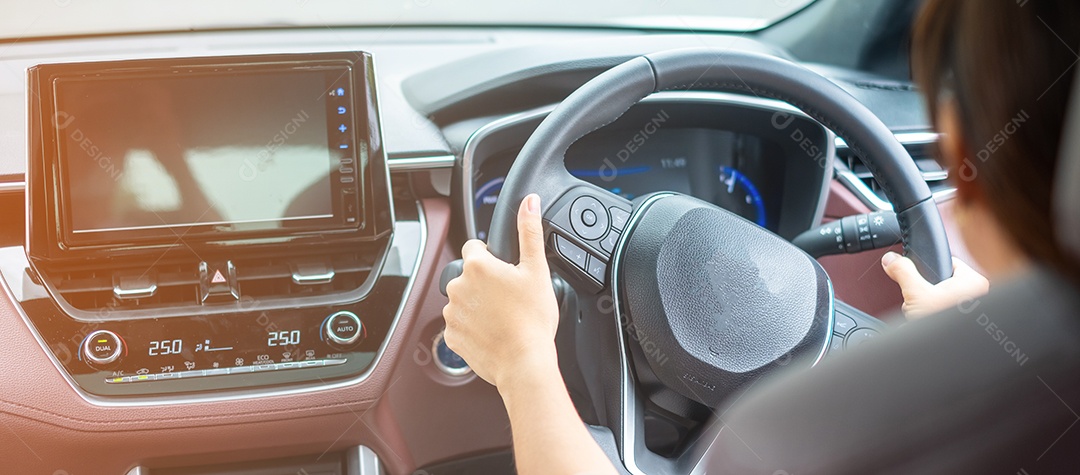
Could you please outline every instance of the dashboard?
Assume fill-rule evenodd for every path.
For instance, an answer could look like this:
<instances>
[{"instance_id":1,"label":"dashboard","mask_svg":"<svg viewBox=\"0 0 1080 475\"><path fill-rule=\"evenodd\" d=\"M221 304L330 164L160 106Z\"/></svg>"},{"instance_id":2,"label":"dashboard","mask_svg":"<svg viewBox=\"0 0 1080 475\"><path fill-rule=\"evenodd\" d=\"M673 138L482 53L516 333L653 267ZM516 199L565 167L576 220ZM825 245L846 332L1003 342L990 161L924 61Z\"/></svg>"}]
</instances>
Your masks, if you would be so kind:
<instances>
[{"instance_id":1,"label":"dashboard","mask_svg":"<svg viewBox=\"0 0 1080 475\"><path fill-rule=\"evenodd\" d=\"M675 191L714 203L762 227L789 238L813 226L820 219L831 166L833 136L829 131L782 103L721 94L660 93L635 106L615 122L578 140L566 153L566 164L569 174L631 200L662 191ZM471 209L474 222L469 235L484 240L502 184L526 138L548 111L544 110L507 118L475 133L466 146L465 157L465 205Z\"/></svg>"},{"instance_id":2,"label":"dashboard","mask_svg":"<svg viewBox=\"0 0 1080 475\"><path fill-rule=\"evenodd\" d=\"M763 143L760 137L718 130L690 129L684 130L654 131L652 135L640 135L622 144L623 137L616 134L604 134L582 141L566 158L569 173L582 180L602 187L629 200L655 192L667 190L706 198L764 227L776 229L781 189L767 171L773 164L772 170L782 172L784 164L775 150L763 152ZM473 199L477 220L477 237L484 240L502 184L517 153L509 152L491 157L477 172ZM614 155L615 163L607 151L624 147ZM605 157L598 161L594 157Z\"/></svg>"},{"instance_id":3,"label":"dashboard","mask_svg":"<svg viewBox=\"0 0 1080 475\"><path fill-rule=\"evenodd\" d=\"M258 469L292 473L341 473L366 461L391 473L501 473L512 464L509 429L498 393L475 375L441 342L443 297L438 293L438 273L468 237L485 238L502 183L522 145L561 99L597 73L642 53L704 44L790 58L786 50L752 38L582 29L393 28L333 31L302 30L180 33L27 41L6 45L0 64L15 72L54 62L34 75L0 75L0 331L0 360L9 363L0 380L0 440L10 450L0 460L26 473L229 474ZM584 137L566 153L571 174L635 201L657 191L677 191L711 202L788 239L831 218L883 209L875 190L831 132L784 103L741 95L671 91L649 97L609 125ZM928 122L918 107L918 94L870 74L820 68L902 135L922 133L918 147L926 146ZM859 308L894 307L900 298L872 269L876 258L842 257L827 266L841 297L854 304L868 285L876 290ZM138 74L191 74L190 88L163 81L181 127L165 126L158 90L128 76L131 61L150 68ZM275 74L256 88L210 80L209 69L251 67L248 57L267 56ZM300 64L339 67L344 63L350 76L284 73ZM187 149L187 177L161 151L171 143ZM97 104L71 100L85 95L125 97ZM74 87L53 89L53 76ZM101 126L121 122L128 134ZM117 79L109 88L91 76ZM120 153L105 145L124 139Z\"/></svg>"},{"instance_id":4,"label":"dashboard","mask_svg":"<svg viewBox=\"0 0 1080 475\"><path fill-rule=\"evenodd\" d=\"M393 231L403 232L391 211L370 55L362 52L189 58L39 65L30 69L31 107L28 206L39 212L29 214L27 254L35 285L53 298L25 299L22 306L33 328L67 376L88 399L132 403L172 394L195 400L224 391L359 378L377 359L393 326L407 286L408 270L386 268L386 254L395 249L407 256ZM403 209L404 227L415 226L416 213ZM386 298L366 298L373 292Z\"/></svg>"}]
</instances>

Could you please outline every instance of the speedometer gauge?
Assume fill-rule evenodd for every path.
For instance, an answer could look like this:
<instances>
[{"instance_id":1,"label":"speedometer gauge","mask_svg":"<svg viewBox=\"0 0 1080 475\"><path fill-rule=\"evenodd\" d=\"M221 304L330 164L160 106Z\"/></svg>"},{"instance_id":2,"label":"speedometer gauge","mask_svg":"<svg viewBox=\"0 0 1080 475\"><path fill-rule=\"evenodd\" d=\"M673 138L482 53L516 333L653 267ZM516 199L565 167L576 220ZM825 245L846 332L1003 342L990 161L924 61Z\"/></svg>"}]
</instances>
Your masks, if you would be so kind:
<instances>
[{"instance_id":1,"label":"speedometer gauge","mask_svg":"<svg viewBox=\"0 0 1080 475\"><path fill-rule=\"evenodd\" d=\"M487 236L487 225L489 225L493 216L495 205L506 177L498 177L486 182L479 187L474 194L474 206L475 220L478 225L478 229L476 229L476 237L481 240L486 240Z\"/></svg>"},{"instance_id":2,"label":"speedometer gauge","mask_svg":"<svg viewBox=\"0 0 1080 475\"><path fill-rule=\"evenodd\" d=\"M715 203L719 206L735 213L765 228L767 222L765 206L762 197L754 183L744 174L734 168L728 166L724 166L719 168L719 180L721 185L717 190Z\"/></svg>"}]
</instances>

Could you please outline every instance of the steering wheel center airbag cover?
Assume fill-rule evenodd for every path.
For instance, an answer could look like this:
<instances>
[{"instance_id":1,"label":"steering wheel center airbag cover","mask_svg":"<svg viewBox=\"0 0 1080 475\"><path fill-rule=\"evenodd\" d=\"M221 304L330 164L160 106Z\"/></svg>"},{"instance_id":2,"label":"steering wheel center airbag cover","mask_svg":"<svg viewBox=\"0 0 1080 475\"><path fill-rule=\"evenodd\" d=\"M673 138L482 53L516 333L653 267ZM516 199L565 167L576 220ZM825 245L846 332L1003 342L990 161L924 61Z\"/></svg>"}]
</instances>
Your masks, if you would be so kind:
<instances>
[{"instance_id":1,"label":"steering wheel center airbag cover","mask_svg":"<svg viewBox=\"0 0 1080 475\"><path fill-rule=\"evenodd\" d=\"M781 238L732 213L688 196L671 195L652 201L634 222L617 272L625 283L623 297L634 327L630 332L641 346L641 353L660 380L685 396L708 405L717 405L725 395L775 365L785 365L793 361L815 362L824 350L830 326L832 293L828 278L814 260Z\"/></svg>"}]
</instances>

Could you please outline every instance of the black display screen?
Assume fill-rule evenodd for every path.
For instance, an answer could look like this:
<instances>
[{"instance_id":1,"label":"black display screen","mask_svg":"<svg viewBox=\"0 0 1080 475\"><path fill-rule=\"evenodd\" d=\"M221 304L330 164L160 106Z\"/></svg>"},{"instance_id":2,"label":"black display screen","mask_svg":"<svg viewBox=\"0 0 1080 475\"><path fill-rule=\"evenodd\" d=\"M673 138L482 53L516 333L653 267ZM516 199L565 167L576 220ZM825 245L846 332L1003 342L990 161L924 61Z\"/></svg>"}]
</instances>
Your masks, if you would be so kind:
<instances>
[{"instance_id":1,"label":"black display screen","mask_svg":"<svg viewBox=\"0 0 1080 475\"><path fill-rule=\"evenodd\" d=\"M779 206L783 196L784 156L773 142L757 135L710 129L675 129L659 130L638 146L634 141L636 130L618 130L596 133L582 139L568 150L565 157L566 169L572 176L605 189L628 200L659 191L671 191L699 197L735 213L761 226L774 231L779 227ZM474 173L473 203L477 237L485 240L502 185L519 151L511 149L489 156Z\"/></svg>"},{"instance_id":2,"label":"black display screen","mask_svg":"<svg viewBox=\"0 0 1080 475\"><path fill-rule=\"evenodd\" d=\"M359 181L355 137L348 67L327 66L298 69L235 68L206 70L97 74L58 78L53 81L58 158L66 241L70 244L95 243L120 236L133 239L166 239L203 233L272 232L277 230L361 225L357 202Z\"/></svg>"}]
</instances>

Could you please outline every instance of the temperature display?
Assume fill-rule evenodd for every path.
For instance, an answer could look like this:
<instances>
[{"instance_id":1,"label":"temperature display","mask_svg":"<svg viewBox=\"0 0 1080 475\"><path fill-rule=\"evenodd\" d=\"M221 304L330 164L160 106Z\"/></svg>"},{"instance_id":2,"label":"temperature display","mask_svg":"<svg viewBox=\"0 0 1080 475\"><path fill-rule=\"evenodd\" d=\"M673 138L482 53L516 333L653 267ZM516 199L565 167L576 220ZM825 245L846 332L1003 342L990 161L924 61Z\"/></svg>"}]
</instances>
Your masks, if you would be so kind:
<instances>
[{"instance_id":1,"label":"temperature display","mask_svg":"<svg viewBox=\"0 0 1080 475\"><path fill-rule=\"evenodd\" d=\"M151 341L149 348L149 356L156 356L160 355L162 356L178 354L182 352L183 346L183 341L179 339L169 340Z\"/></svg>"},{"instance_id":2,"label":"temperature display","mask_svg":"<svg viewBox=\"0 0 1080 475\"><path fill-rule=\"evenodd\" d=\"M272 331L268 333L267 345L270 347L281 346L294 346L300 344L300 330L294 330L292 331Z\"/></svg>"}]
</instances>

